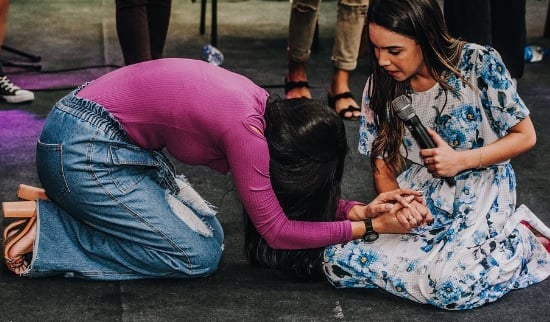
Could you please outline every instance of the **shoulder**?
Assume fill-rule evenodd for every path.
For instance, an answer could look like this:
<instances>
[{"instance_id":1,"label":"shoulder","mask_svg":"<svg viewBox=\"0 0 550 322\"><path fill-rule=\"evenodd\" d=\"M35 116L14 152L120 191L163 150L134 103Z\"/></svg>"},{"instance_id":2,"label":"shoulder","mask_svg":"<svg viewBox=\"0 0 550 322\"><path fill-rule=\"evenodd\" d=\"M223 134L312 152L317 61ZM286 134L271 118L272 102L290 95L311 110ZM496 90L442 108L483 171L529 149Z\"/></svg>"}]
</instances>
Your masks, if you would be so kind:
<instances>
[{"instance_id":1,"label":"shoulder","mask_svg":"<svg viewBox=\"0 0 550 322\"><path fill-rule=\"evenodd\" d=\"M467 43L463 46L461 64L480 64L498 61L501 62L502 60L497 50L492 47L487 45L483 45L472 43Z\"/></svg>"},{"instance_id":2,"label":"shoulder","mask_svg":"<svg viewBox=\"0 0 550 322\"><path fill-rule=\"evenodd\" d=\"M467 75L469 74L476 79L483 78L481 79L498 78L504 78L506 73L506 67L503 62L501 57L497 50L490 46L471 43L465 43L462 53L461 61L458 68Z\"/></svg>"}]
</instances>

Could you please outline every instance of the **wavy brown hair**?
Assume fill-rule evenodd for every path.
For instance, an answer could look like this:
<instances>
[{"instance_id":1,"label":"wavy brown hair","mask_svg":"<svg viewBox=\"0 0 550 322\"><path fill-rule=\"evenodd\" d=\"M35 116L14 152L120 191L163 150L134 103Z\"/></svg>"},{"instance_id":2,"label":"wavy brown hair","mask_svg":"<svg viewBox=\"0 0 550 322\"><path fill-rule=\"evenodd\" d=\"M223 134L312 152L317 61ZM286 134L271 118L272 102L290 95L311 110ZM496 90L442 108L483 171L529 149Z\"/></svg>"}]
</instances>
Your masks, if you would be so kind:
<instances>
[{"instance_id":1,"label":"wavy brown hair","mask_svg":"<svg viewBox=\"0 0 550 322\"><path fill-rule=\"evenodd\" d=\"M447 82L447 78L453 74L462 79L462 74L457 68L464 42L451 37L447 30L440 5L436 0L371 0L367 14L367 23L375 24L416 41L420 46L429 74L444 88L446 96L448 91L455 91ZM397 82L386 73L383 68L379 66L374 53L374 46L369 42L372 75L368 91L370 95L370 104L375 114L375 121L379 131L378 136L373 143L371 162L374 170L376 156L383 156L388 167L395 173L401 172L405 165L405 159L399 152L405 129L403 122L399 119L390 106L393 99L410 91L409 81Z\"/></svg>"}]
</instances>

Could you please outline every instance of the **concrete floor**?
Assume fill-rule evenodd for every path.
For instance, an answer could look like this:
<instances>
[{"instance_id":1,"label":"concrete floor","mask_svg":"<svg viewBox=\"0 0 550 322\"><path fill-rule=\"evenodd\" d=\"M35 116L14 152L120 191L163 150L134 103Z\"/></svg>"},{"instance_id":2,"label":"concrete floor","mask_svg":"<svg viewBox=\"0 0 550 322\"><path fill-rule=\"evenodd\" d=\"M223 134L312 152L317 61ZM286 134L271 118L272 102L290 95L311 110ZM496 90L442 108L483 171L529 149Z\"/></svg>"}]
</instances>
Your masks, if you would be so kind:
<instances>
[{"instance_id":1,"label":"concrete floor","mask_svg":"<svg viewBox=\"0 0 550 322\"><path fill-rule=\"evenodd\" d=\"M242 251L243 243L241 207L230 178L205 169L177 164L178 171L185 173L198 191L219 209L219 216L226 234L226 251L218 272L210 278L191 280L149 280L114 282L95 282L60 278L26 279L15 277L3 267L0 271L0 321L165 321L169 320L218 321L485 321L550 321L549 280L522 290L512 292L497 302L470 311L450 312L400 299L381 290L338 290L323 282L307 283L291 281L272 271L253 268L246 263ZM33 103L18 105L0 104L0 201L15 200L15 190L18 183L39 185L34 162L34 147L44 118L54 102L75 87L121 65L122 61L114 26L114 1L110 0L17 0L11 4L8 32L5 44L41 56L42 72L30 72L15 68L7 69L12 79L22 87L35 90L36 99ZM282 85L286 67L285 49L289 7L288 1L224 1L219 4L219 33L218 46L225 55L224 67L245 75L276 94L283 95ZM518 201L528 205L545 223L550 223L550 200L548 196L550 177L547 158L550 154L550 58L542 62L527 65L525 76L519 81L519 92L529 107L538 133L538 144L533 150L513 161L518 178ZM209 42L209 28L204 36L199 34L200 2L174 1L166 52L167 57L199 58L201 47ZM315 98L324 98L331 74L330 57L336 2L327 0L321 7L320 28L320 50L313 55L309 65L310 81ZM358 122L346 122L351 152L347 165L344 186L344 198L370 200L373 196L368 162L356 153ZM548 1L528 0L528 40L550 47L550 39L541 38ZM352 77L352 91L359 96L367 76L368 57L362 57ZM21 61L25 60L4 51L0 57Z\"/></svg>"}]
</instances>

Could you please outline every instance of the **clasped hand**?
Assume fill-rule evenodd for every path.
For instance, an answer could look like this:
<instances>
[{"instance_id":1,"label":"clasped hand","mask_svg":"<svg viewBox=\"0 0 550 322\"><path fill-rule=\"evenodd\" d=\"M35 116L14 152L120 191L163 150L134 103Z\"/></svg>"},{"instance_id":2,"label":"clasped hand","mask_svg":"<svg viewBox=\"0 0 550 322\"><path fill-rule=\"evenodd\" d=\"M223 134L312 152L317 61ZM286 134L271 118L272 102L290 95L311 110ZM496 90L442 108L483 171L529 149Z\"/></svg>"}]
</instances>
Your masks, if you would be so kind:
<instances>
[{"instance_id":1,"label":"clasped hand","mask_svg":"<svg viewBox=\"0 0 550 322\"><path fill-rule=\"evenodd\" d=\"M406 189L397 189L391 191L380 193L372 202L365 206L351 208L355 211L348 216L350 220L362 220L368 217L372 218L377 222L376 228L379 233L407 233L412 229L422 225L431 224L433 221L433 216L427 207L421 191Z\"/></svg>"}]
</instances>

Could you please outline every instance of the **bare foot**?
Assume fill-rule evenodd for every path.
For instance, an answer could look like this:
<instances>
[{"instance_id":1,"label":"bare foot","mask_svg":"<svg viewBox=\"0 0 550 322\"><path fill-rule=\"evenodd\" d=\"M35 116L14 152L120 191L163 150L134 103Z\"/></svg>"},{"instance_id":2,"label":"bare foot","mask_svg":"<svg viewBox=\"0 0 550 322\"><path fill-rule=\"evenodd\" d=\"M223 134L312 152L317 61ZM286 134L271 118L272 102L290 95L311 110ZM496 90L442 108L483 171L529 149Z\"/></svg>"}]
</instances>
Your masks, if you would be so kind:
<instances>
[{"instance_id":1,"label":"bare foot","mask_svg":"<svg viewBox=\"0 0 550 322\"><path fill-rule=\"evenodd\" d=\"M286 92L285 96L287 99L298 98L303 98L301 97L310 98L311 100L312 97L308 87L302 86L304 87L298 87L291 89Z\"/></svg>"}]
</instances>

